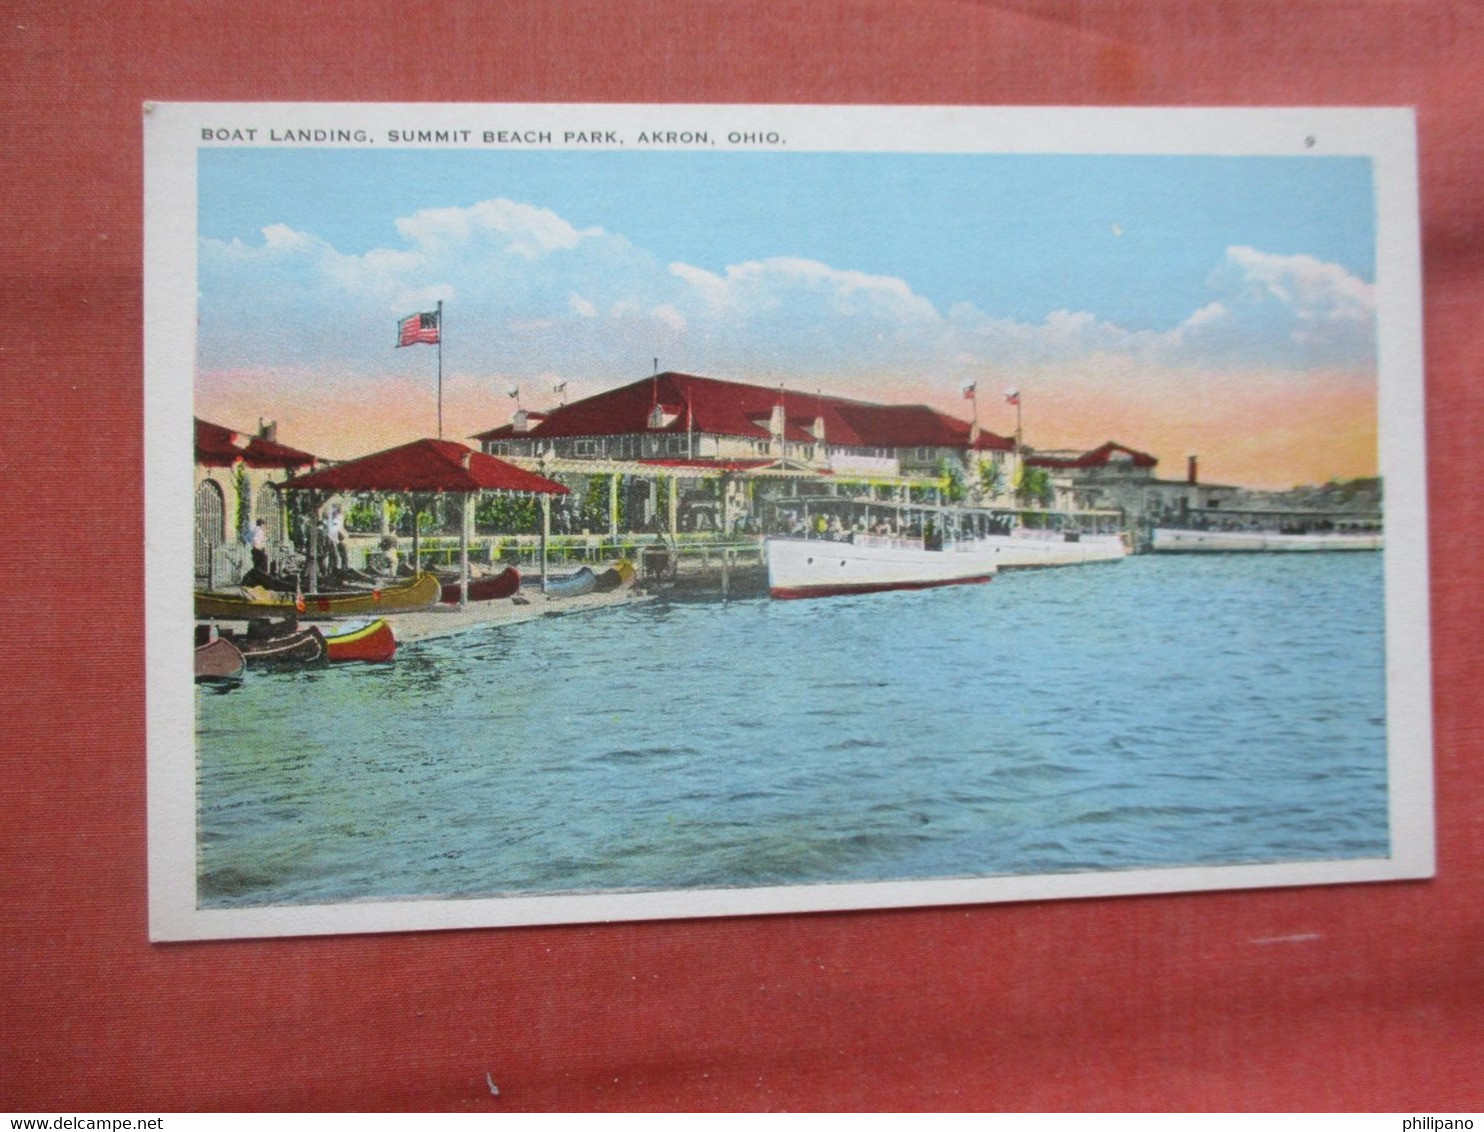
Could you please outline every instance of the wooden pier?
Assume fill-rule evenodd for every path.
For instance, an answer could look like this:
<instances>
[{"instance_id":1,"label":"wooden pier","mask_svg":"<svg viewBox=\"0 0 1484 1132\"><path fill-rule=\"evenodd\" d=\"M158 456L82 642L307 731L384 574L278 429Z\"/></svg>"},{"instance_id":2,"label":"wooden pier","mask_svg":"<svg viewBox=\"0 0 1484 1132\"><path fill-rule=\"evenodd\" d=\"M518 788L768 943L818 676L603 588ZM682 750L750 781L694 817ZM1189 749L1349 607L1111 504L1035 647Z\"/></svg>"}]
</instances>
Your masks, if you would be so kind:
<instances>
[{"instance_id":1,"label":"wooden pier","mask_svg":"<svg viewBox=\"0 0 1484 1132\"><path fill-rule=\"evenodd\" d=\"M647 545L641 549L638 557L639 583L647 589L674 596L719 597L723 599L759 596L767 592L766 552L762 539L747 539L727 543L709 542Z\"/></svg>"}]
</instances>

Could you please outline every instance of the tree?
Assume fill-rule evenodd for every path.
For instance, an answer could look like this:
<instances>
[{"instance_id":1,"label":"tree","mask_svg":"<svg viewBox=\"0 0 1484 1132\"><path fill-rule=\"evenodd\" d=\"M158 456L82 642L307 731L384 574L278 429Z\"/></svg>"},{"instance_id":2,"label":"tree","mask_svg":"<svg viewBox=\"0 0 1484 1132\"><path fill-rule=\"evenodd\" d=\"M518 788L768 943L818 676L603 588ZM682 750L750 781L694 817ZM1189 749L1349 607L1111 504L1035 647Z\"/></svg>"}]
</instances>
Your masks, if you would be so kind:
<instances>
[{"instance_id":1,"label":"tree","mask_svg":"<svg viewBox=\"0 0 1484 1132\"><path fill-rule=\"evenodd\" d=\"M1015 493L1018 502L1023 506L1037 505L1048 508L1054 500L1054 490L1048 470L1044 468L1025 466L1022 470L1020 481Z\"/></svg>"},{"instance_id":2,"label":"tree","mask_svg":"<svg viewBox=\"0 0 1484 1132\"><path fill-rule=\"evenodd\" d=\"M588 477L580 505L579 520L581 525L594 532L606 532L609 527L610 486L615 476L610 474L595 474ZM625 529L628 509L628 483L626 477L618 476L616 529Z\"/></svg>"},{"instance_id":3,"label":"tree","mask_svg":"<svg viewBox=\"0 0 1484 1132\"><path fill-rule=\"evenodd\" d=\"M986 459L979 462L978 475L978 486L981 493L988 497L993 497L998 495L1002 492L1004 484L1004 472L1001 464L992 459Z\"/></svg>"},{"instance_id":4,"label":"tree","mask_svg":"<svg viewBox=\"0 0 1484 1132\"><path fill-rule=\"evenodd\" d=\"M967 495L967 486L961 462L945 457L940 463L939 474L944 482L943 491L943 501L949 503L961 503Z\"/></svg>"}]
</instances>

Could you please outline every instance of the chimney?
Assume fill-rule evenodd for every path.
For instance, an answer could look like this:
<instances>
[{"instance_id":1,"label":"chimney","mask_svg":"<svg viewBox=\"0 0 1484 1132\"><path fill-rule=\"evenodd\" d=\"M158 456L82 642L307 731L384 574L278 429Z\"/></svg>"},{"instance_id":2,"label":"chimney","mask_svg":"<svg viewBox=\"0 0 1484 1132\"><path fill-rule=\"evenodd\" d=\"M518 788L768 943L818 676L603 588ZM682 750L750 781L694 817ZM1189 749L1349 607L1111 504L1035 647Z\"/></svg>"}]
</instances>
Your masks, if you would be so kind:
<instances>
[{"instance_id":1,"label":"chimney","mask_svg":"<svg viewBox=\"0 0 1484 1132\"><path fill-rule=\"evenodd\" d=\"M1198 464L1196 454L1187 455L1187 483L1190 485L1196 485L1198 481Z\"/></svg>"},{"instance_id":2,"label":"chimney","mask_svg":"<svg viewBox=\"0 0 1484 1132\"><path fill-rule=\"evenodd\" d=\"M276 442L276 420L270 421L266 421L260 417L259 421L258 434L259 438L267 440L271 442Z\"/></svg>"}]
</instances>

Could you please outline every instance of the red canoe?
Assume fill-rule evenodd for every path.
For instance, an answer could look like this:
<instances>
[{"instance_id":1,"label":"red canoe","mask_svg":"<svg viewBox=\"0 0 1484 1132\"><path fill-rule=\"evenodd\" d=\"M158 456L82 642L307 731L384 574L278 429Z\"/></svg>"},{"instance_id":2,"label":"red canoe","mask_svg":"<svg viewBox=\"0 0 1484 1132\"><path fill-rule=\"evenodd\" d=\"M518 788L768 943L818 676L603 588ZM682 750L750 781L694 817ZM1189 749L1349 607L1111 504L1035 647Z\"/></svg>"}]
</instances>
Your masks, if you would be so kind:
<instances>
[{"instance_id":1,"label":"red canoe","mask_svg":"<svg viewBox=\"0 0 1484 1132\"><path fill-rule=\"evenodd\" d=\"M397 648L397 641L390 625L384 618L366 622L351 622L321 627L329 659L333 663L353 661L377 663L391 660Z\"/></svg>"},{"instance_id":2,"label":"red canoe","mask_svg":"<svg viewBox=\"0 0 1484 1132\"><path fill-rule=\"evenodd\" d=\"M521 576L514 566L507 566L503 571L497 574L470 579L468 585L468 598L470 602L494 600L513 596L520 588ZM451 582L444 581L441 591L441 602L445 604L457 604L460 600L460 582L456 580Z\"/></svg>"}]
</instances>

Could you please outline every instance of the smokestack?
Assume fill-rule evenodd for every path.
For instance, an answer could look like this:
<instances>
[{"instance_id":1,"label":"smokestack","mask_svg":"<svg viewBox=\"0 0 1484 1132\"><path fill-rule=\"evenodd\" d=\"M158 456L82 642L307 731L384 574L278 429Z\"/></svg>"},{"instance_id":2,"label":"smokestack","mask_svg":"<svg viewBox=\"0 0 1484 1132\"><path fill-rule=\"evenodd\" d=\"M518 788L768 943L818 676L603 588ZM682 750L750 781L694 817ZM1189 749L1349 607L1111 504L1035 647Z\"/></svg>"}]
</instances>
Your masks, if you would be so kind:
<instances>
[{"instance_id":1,"label":"smokestack","mask_svg":"<svg viewBox=\"0 0 1484 1132\"><path fill-rule=\"evenodd\" d=\"M1196 454L1187 455L1187 483L1194 486L1198 481L1198 464Z\"/></svg>"}]
</instances>

